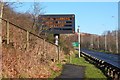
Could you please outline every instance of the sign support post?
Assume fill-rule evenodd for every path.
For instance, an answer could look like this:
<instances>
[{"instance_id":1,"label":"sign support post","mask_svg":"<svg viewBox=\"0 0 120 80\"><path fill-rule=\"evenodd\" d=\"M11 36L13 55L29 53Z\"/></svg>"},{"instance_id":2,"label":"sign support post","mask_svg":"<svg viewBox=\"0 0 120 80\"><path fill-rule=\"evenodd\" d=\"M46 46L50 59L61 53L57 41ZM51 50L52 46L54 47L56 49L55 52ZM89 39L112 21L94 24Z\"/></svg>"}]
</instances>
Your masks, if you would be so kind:
<instances>
[{"instance_id":1,"label":"sign support post","mask_svg":"<svg viewBox=\"0 0 120 80\"><path fill-rule=\"evenodd\" d=\"M59 60L59 44L58 46L59 42L59 34L54 34L55 41L55 45L57 45L57 47L56 51L58 54L58 62Z\"/></svg>"},{"instance_id":2,"label":"sign support post","mask_svg":"<svg viewBox=\"0 0 120 80\"><path fill-rule=\"evenodd\" d=\"M80 46L80 26L78 26L78 37L79 49L79 59L80 57L80 51L81 53Z\"/></svg>"},{"instance_id":3,"label":"sign support post","mask_svg":"<svg viewBox=\"0 0 120 80\"><path fill-rule=\"evenodd\" d=\"M56 47L57 45L56 52L57 53L58 53L57 57L58 55L58 62L59 60L59 55L60 51L59 44L59 35L62 34L68 34L76 32L75 31L75 15L73 14L58 14L60 15L56 14L57 15L53 14L55 15L39 15L38 19L40 24L43 24L43 27L47 27L47 30L43 31L43 33L46 32L52 34L54 34L54 40Z\"/></svg>"}]
</instances>

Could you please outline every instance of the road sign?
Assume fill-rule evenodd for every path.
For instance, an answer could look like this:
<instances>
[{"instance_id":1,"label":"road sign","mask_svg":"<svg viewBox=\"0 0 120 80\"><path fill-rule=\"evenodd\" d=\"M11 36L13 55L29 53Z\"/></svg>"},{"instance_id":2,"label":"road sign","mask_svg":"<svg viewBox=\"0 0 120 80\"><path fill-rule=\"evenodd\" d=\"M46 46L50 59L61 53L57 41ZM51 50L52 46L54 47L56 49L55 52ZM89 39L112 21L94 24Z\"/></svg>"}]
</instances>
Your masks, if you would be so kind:
<instances>
[{"instance_id":1,"label":"road sign","mask_svg":"<svg viewBox=\"0 0 120 80\"><path fill-rule=\"evenodd\" d=\"M78 47L79 45L79 43L78 42L74 42L71 44L75 47Z\"/></svg>"},{"instance_id":2,"label":"road sign","mask_svg":"<svg viewBox=\"0 0 120 80\"><path fill-rule=\"evenodd\" d=\"M76 32L75 31L75 15L73 14L64 14L66 15L63 14L61 15L39 15L39 20L38 18L40 25L41 23L43 27L48 27L47 33L48 32L55 34L68 34Z\"/></svg>"}]
</instances>

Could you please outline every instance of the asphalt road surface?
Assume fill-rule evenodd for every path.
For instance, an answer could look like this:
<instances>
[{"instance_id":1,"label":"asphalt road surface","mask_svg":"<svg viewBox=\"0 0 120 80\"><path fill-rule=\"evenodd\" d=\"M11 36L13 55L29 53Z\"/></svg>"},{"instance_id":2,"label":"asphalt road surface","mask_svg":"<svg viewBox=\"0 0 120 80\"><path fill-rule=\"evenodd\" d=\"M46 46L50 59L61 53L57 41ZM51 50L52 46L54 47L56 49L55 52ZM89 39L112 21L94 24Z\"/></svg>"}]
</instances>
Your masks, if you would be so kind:
<instances>
[{"instance_id":1,"label":"asphalt road surface","mask_svg":"<svg viewBox=\"0 0 120 80\"><path fill-rule=\"evenodd\" d=\"M103 52L99 52L86 49L82 49L80 50L92 56L97 58L106 62L119 68L120 70L120 55L116 54L108 54Z\"/></svg>"}]
</instances>

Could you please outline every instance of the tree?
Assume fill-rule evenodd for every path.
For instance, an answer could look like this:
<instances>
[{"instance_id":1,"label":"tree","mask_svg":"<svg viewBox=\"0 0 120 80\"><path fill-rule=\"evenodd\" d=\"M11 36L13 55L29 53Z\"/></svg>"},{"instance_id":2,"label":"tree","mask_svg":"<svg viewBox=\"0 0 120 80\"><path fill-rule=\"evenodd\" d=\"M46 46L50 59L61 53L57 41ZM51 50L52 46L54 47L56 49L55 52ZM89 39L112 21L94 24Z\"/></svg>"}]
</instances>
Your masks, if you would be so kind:
<instances>
[{"instance_id":1,"label":"tree","mask_svg":"<svg viewBox=\"0 0 120 80\"><path fill-rule=\"evenodd\" d=\"M35 32L37 32L39 35L41 33L43 28L41 27L43 27L42 23L40 23L38 19L39 15L44 14L43 10L42 12L43 8L39 2L33 2L35 3L31 6L34 7L30 10L32 11L28 11L30 14L32 18L32 22L33 21L31 28L32 27L33 30L34 28Z\"/></svg>"}]
</instances>

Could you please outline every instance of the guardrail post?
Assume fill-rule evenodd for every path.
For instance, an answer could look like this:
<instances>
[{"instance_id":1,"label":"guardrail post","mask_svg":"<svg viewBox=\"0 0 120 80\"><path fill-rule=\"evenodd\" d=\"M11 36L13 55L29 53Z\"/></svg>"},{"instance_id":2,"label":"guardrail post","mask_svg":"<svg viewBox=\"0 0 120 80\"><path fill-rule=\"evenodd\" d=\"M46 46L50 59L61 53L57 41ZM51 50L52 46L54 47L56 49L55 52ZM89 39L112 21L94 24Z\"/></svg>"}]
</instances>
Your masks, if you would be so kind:
<instances>
[{"instance_id":1,"label":"guardrail post","mask_svg":"<svg viewBox=\"0 0 120 80\"><path fill-rule=\"evenodd\" d=\"M9 21L7 19L7 44L9 44Z\"/></svg>"},{"instance_id":2,"label":"guardrail post","mask_svg":"<svg viewBox=\"0 0 120 80\"><path fill-rule=\"evenodd\" d=\"M116 70L114 68L113 73L113 77L115 80L116 76L115 78Z\"/></svg>"},{"instance_id":3,"label":"guardrail post","mask_svg":"<svg viewBox=\"0 0 120 80\"><path fill-rule=\"evenodd\" d=\"M107 69L107 74L109 77L109 66Z\"/></svg>"},{"instance_id":4,"label":"guardrail post","mask_svg":"<svg viewBox=\"0 0 120 80\"><path fill-rule=\"evenodd\" d=\"M27 52L29 48L29 31L27 31Z\"/></svg>"},{"instance_id":5,"label":"guardrail post","mask_svg":"<svg viewBox=\"0 0 120 80\"><path fill-rule=\"evenodd\" d=\"M114 71L112 67L111 73L111 77L114 78L114 75L113 73Z\"/></svg>"},{"instance_id":6,"label":"guardrail post","mask_svg":"<svg viewBox=\"0 0 120 80\"><path fill-rule=\"evenodd\" d=\"M109 74L111 78L112 76L112 68L110 66L110 70L109 73L111 74Z\"/></svg>"},{"instance_id":7,"label":"guardrail post","mask_svg":"<svg viewBox=\"0 0 120 80\"><path fill-rule=\"evenodd\" d=\"M118 80L120 79L120 72L118 72Z\"/></svg>"},{"instance_id":8,"label":"guardrail post","mask_svg":"<svg viewBox=\"0 0 120 80\"><path fill-rule=\"evenodd\" d=\"M115 75L115 79L118 79L118 75L116 71Z\"/></svg>"}]
</instances>

